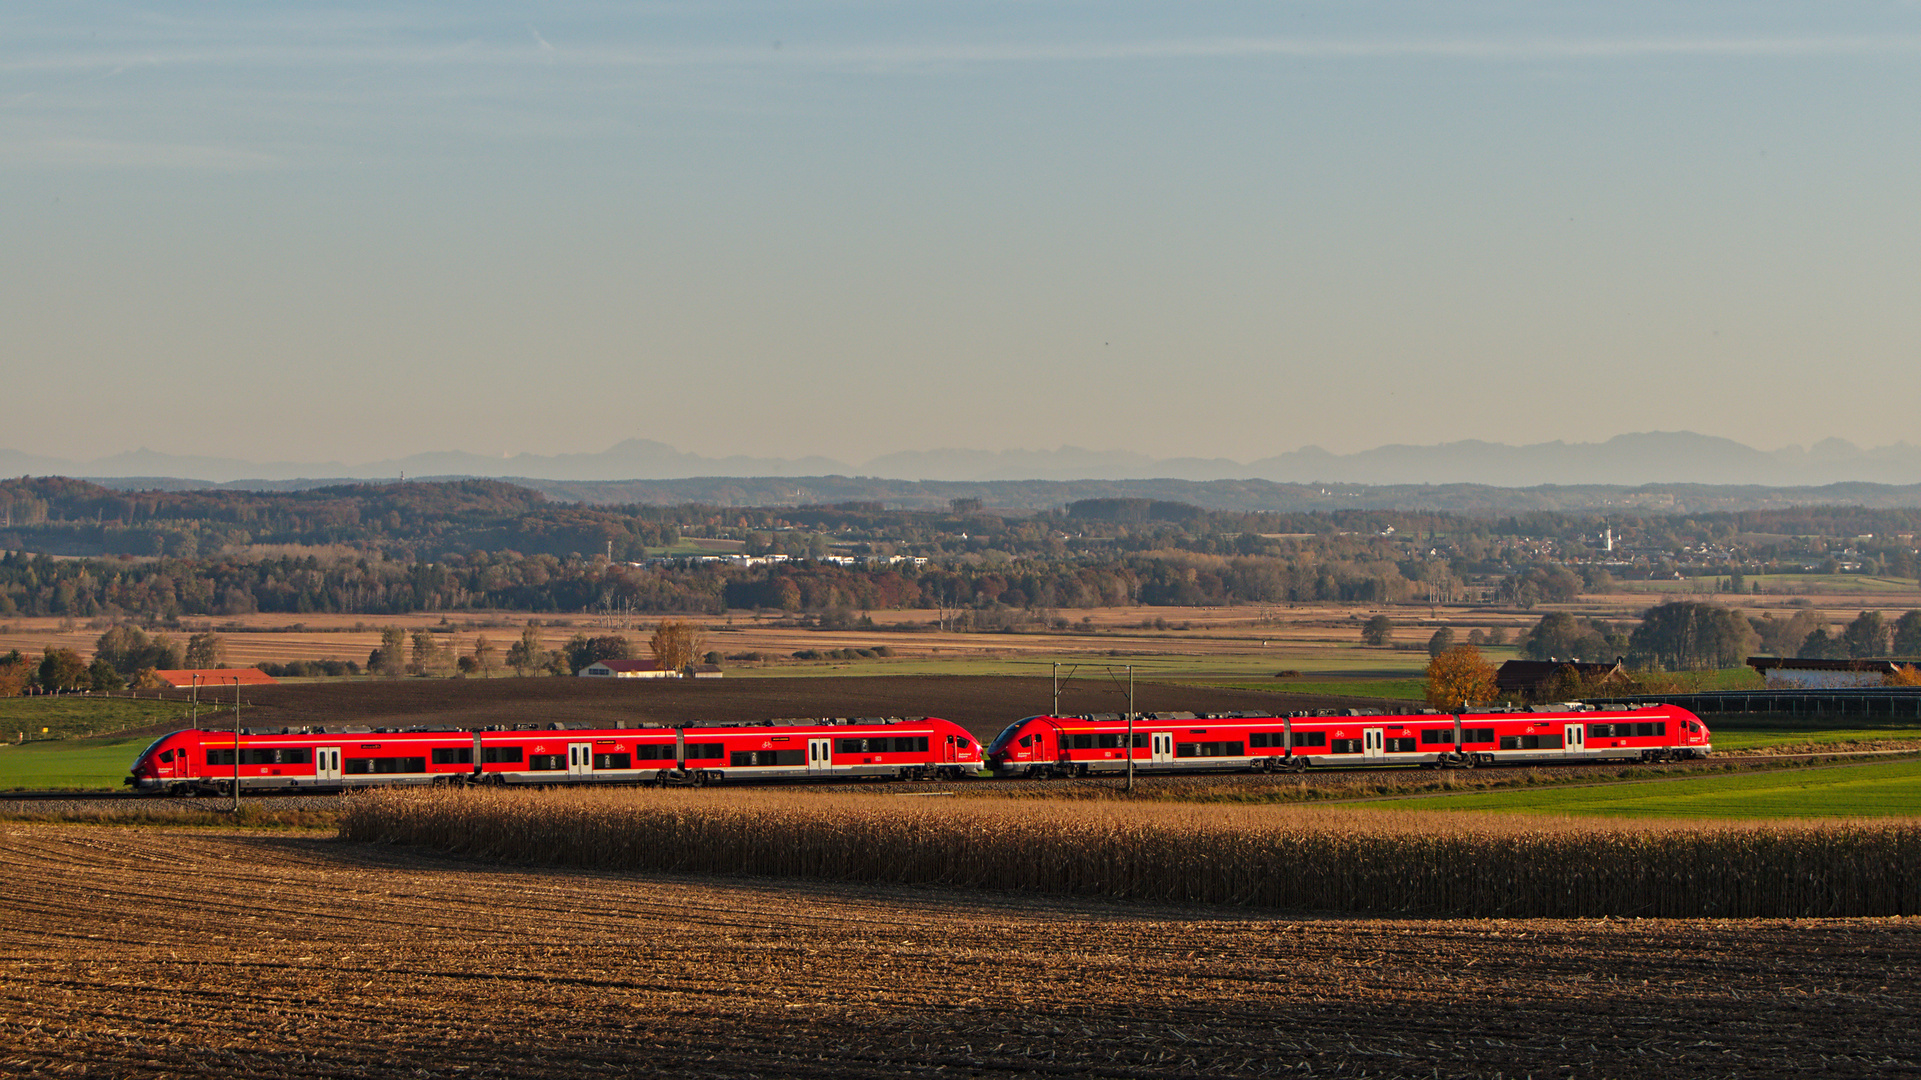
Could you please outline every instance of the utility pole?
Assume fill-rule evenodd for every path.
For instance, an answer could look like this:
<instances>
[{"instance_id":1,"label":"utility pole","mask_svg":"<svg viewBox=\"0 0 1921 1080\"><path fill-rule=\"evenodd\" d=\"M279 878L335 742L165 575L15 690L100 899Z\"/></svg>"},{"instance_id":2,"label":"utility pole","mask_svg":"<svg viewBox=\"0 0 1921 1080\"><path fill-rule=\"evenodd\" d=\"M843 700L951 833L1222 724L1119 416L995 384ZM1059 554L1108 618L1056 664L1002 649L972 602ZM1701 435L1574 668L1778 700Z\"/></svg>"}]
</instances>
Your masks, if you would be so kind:
<instances>
[{"instance_id":1,"label":"utility pole","mask_svg":"<svg viewBox=\"0 0 1921 1080\"><path fill-rule=\"evenodd\" d=\"M1053 676L1052 681L1053 698L1052 703L1052 711L1050 715L1058 717L1060 710L1059 702L1060 698L1059 671L1059 664L1057 660L1052 665Z\"/></svg>"},{"instance_id":2,"label":"utility pole","mask_svg":"<svg viewBox=\"0 0 1921 1080\"><path fill-rule=\"evenodd\" d=\"M196 673L190 677L190 714L194 730L198 732L197 713L197 687L201 677Z\"/></svg>"},{"instance_id":3,"label":"utility pole","mask_svg":"<svg viewBox=\"0 0 1921 1080\"><path fill-rule=\"evenodd\" d=\"M1126 745L1127 767L1126 790L1131 793L1134 789L1135 772L1134 733L1135 711L1134 680L1133 667L1130 663L1127 667L1128 675L1128 699Z\"/></svg>"},{"instance_id":4,"label":"utility pole","mask_svg":"<svg viewBox=\"0 0 1921 1080\"><path fill-rule=\"evenodd\" d=\"M237 675L234 680L236 689L233 724L234 744L233 810L236 815L240 807L240 759L241 755L240 744L240 680Z\"/></svg>"}]
</instances>

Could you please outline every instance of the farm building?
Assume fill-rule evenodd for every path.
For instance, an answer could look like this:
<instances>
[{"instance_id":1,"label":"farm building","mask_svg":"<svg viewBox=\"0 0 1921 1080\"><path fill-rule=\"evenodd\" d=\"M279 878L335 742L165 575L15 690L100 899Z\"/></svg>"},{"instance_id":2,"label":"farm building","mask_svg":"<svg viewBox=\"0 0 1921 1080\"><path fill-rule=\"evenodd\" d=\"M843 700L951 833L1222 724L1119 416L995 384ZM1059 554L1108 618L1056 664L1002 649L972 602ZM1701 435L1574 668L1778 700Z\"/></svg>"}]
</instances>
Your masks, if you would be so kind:
<instances>
[{"instance_id":1,"label":"farm building","mask_svg":"<svg viewBox=\"0 0 1921 1080\"><path fill-rule=\"evenodd\" d=\"M1830 689L1856 687L1881 686L1898 665L1894 661L1883 659L1816 659L1761 657L1749 657L1746 664L1762 675L1769 689Z\"/></svg>"},{"instance_id":2,"label":"farm building","mask_svg":"<svg viewBox=\"0 0 1921 1080\"><path fill-rule=\"evenodd\" d=\"M276 679L255 668L187 669L156 670L153 676L175 689L232 687L237 684L246 686L277 685Z\"/></svg>"},{"instance_id":3,"label":"farm building","mask_svg":"<svg viewBox=\"0 0 1921 1080\"><path fill-rule=\"evenodd\" d=\"M1558 695L1567 685L1598 686L1627 679L1621 661L1602 663L1551 660L1543 661L1511 660L1504 663L1496 672L1496 689L1499 694L1535 697Z\"/></svg>"},{"instance_id":4,"label":"farm building","mask_svg":"<svg viewBox=\"0 0 1921 1080\"><path fill-rule=\"evenodd\" d=\"M625 678L669 678L677 676L677 672L662 668L658 662L651 660L601 660L577 671L578 677Z\"/></svg>"}]
</instances>

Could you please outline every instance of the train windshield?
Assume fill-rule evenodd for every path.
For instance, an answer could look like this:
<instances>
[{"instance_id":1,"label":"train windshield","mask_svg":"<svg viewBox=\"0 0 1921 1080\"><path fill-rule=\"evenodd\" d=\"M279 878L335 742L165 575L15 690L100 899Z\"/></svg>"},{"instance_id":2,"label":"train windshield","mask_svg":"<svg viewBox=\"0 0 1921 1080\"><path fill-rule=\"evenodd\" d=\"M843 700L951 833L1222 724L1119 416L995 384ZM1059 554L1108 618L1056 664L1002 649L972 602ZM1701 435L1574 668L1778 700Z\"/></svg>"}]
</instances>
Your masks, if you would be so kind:
<instances>
[{"instance_id":1,"label":"train windshield","mask_svg":"<svg viewBox=\"0 0 1921 1080\"><path fill-rule=\"evenodd\" d=\"M1034 717L1029 717L1008 726L993 739L985 752L990 755L1000 752L1018 733L1023 726Z\"/></svg>"},{"instance_id":2,"label":"train windshield","mask_svg":"<svg viewBox=\"0 0 1921 1080\"><path fill-rule=\"evenodd\" d=\"M147 760L169 736L163 736L159 739L157 739L137 755L133 763L133 767L137 767L143 761Z\"/></svg>"}]
</instances>

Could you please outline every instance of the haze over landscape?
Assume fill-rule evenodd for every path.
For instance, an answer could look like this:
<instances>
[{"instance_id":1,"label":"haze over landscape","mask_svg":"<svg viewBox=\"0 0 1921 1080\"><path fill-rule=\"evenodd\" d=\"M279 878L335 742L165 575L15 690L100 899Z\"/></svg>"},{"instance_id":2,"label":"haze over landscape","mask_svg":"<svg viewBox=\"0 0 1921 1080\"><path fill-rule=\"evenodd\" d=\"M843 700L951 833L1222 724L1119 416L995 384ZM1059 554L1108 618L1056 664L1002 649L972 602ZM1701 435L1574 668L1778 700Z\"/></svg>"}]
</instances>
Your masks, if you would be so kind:
<instances>
[{"instance_id":1,"label":"haze over landscape","mask_svg":"<svg viewBox=\"0 0 1921 1080\"><path fill-rule=\"evenodd\" d=\"M484 474L582 479L855 473L929 479L1176 477L1384 483L1921 482L1907 393L1921 332L1913 295L1921 151L1921 11L1910 5L1135 4L697 5L342 3L319 9L159 1L126 5L26 2L0 10L0 196L7 201L0 292L9 373L46 382L0 436L3 471L227 479Z\"/></svg>"}]
</instances>

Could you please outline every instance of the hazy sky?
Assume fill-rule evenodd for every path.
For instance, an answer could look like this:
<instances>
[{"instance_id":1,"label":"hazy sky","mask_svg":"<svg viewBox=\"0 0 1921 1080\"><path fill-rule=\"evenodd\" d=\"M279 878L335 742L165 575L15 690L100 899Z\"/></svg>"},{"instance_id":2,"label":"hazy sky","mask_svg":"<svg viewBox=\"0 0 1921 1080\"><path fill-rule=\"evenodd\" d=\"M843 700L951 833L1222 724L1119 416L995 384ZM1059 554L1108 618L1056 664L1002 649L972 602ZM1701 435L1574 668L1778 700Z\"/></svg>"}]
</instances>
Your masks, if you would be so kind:
<instances>
[{"instance_id":1,"label":"hazy sky","mask_svg":"<svg viewBox=\"0 0 1921 1080\"><path fill-rule=\"evenodd\" d=\"M906 449L1080 446L1249 459L1313 444L1344 452L1392 441L1602 439L1626 431L1691 429L1768 448L1838 435L1867 445L1913 439L1921 362L1921 8L1913 3L573 3L10 2L0 6L0 362L9 392L0 448L86 458L128 449L352 462L429 450L572 453L642 436L706 454L871 456Z\"/></svg>"}]
</instances>

